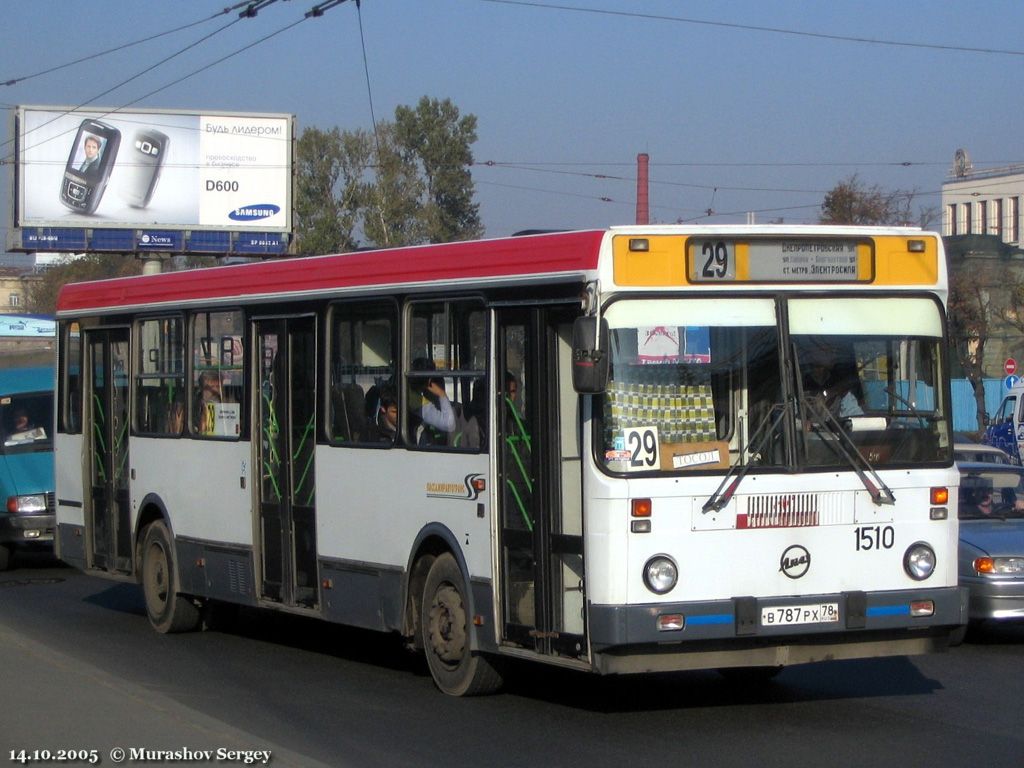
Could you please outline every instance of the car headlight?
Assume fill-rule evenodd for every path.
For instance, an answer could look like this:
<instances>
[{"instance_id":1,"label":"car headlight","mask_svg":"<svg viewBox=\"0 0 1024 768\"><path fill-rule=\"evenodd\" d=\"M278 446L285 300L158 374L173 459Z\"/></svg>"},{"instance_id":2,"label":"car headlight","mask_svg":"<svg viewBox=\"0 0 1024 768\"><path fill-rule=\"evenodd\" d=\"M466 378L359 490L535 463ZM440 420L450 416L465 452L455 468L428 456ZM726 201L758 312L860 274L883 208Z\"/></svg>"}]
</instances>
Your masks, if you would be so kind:
<instances>
[{"instance_id":1,"label":"car headlight","mask_svg":"<svg viewBox=\"0 0 1024 768\"><path fill-rule=\"evenodd\" d=\"M13 514L18 513L34 513L45 512L47 508L45 495L41 494L32 494L34 495L12 496L8 497L6 507L8 512Z\"/></svg>"},{"instance_id":2,"label":"car headlight","mask_svg":"<svg viewBox=\"0 0 1024 768\"><path fill-rule=\"evenodd\" d=\"M984 574L989 574L1019 576L1024 574L1024 557L978 557L973 562L973 566L976 572Z\"/></svg>"},{"instance_id":3,"label":"car headlight","mask_svg":"<svg viewBox=\"0 0 1024 768\"><path fill-rule=\"evenodd\" d=\"M914 580L923 581L932 575L936 566L936 557L933 549L927 544L923 542L917 542L909 547L904 556L903 562L906 573Z\"/></svg>"},{"instance_id":4,"label":"car headlight","mask_svg":"<svg viewBox=\"0 0 1024 768\"><path fill-rule=\"evenodd\" d=\"M643 576L645 586L651 591L658 595L666 594L674 588L678 579L678 568L672 559L664 555L658 555L649 559L644 567Z\"/></svg>"}]
</instances>

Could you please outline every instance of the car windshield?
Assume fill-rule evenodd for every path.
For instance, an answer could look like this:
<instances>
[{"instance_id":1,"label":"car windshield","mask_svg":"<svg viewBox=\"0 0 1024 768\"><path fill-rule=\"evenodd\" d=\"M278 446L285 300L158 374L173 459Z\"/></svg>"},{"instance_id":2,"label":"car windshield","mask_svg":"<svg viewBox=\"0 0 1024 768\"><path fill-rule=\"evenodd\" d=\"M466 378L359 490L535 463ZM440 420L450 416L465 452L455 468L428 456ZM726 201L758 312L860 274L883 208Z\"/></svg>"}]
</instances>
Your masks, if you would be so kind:
<instances>
[{"instance_id":1,"label":"car windshield","mask_svg":"<svg viewBox=\"0 0 1024 768\"><path fill-rule=\"evenodd\" d=\"M941 385L944 349L941 310L929 297L722 297L623 299L610 304L605 313L610 329L610 379L602 404L603 445L600 455L610 472L655 472L728 471L737 467L834 470L863 460L876 467L946 462L952 458L949 412Z\"/></svg>"},{"instance_id":2,"label":"car windshield","mask_svg":"<svg viewBox=\"0 0 1024 768\"><path fill-rule=\"evenodd\" d=\"M2 432L2 452L11 453L29 450L49 449L52 444L52 425L53 397L52 392L39 392L8 395L0 397L0 432Z\"/></svg>"},{"instance_id":3,"label":"car windshield","mask_svg":"<svg viewBox=\"0 0 1024 768\"><path fill-rule=\"evenodd\" d=\"M959 494L959 518L963 520L978 519L1024 519L1024 469L1008 466L993 466L993 469L981 468L962 469L961 482Z\"/></svg>"}]
</instances>

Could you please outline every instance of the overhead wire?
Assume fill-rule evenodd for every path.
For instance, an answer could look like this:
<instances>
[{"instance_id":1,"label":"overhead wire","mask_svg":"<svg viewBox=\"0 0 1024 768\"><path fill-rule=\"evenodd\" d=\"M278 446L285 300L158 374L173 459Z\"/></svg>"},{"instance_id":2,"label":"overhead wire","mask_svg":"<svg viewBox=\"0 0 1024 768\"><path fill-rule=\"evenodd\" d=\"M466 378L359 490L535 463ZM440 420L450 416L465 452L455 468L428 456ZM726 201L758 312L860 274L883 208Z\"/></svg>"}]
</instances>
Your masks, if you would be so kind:
<instances>
[{"instance_id":1,"label":"overhead wire","mask_svg":"<svg viewBox=\"0 0 1024 768\"><path fill-rule=\"evenodd\" d=\"M220 16L230 13L240 7L251 4L251 0L245 0L211 15L177 27L94 53L27 75L0 81L0 86L10 86L49 74L145 43L194 27L212 20Z\"/></svg>"},{"instance_id":2,"label":"overhead wire","mask_svg":"<svg viewBox=\"0 0 1024 768\"><path fill-rule=\"evenodd\" d=\"M373 96L369 71L366 45L361 12L361 0L355 0L356 4L362 54L372 128L379 167L383 167L383 161L379 133L375 114ZM390 238L386 219L384 213L386 201L384 185L377 184L377 189L381 197L381 205L378 211L385 245L389 244Z\"/></svg>"},{"instance_id":3,"label":"overhead wire","mask_svg":"<svg viewBox=\"0 0 1024 768\"><path fill-rule=\"evenodd\" d=\"M313 15L307 15L198 68L113 109L105 111L103 115L113 114L195 76L276 36L293 28ZM174 54L151 66L114 87L105 91L94 99L105 95L169 60L238 22L243 17L241 16L217 30ZM59 119L60 115L32 129L37 130ZM85 103L63 113L70 114L80 110L90 102ZM8 155L0 160L0 164L12 162L13 155ZM0 148L13 142L13 138L1 143ZM38 144L31 147L23 147L22 151L38 146ZM51 137L48 141L58 137Z\"/></svg>"},{"instance_id":4,"label":"overhead wire","mask_svg":"<svg viewBox=\"0 0 1024 768\"><path fill-rule=\"evenodd\" d=\"M484 2L548 10L595 14L716 27L773 34L780 34L853 43L1001 55L1024 56L1024 51L915 42L831 34L776 27L731 23L688 17L660 15L631 11L620 11L520 0L478 0ZM940 166L948 163L910 161L891 162L767 162L745 163L701 162L657 163L662 167L756 168L761 167L883 167ZM188 24L32 74L1 83L8 85L43 75L202 24L239 8L256 6L255 0L245 0L212 15ZM110 111L116 112L199 74L295 26L305 19L301 19ZM700 189L820 194L822 190L802 190L691 184L652 180L652 184ZM100 98L123 86L228 28L245 16L244 12L237 19L105 91L92 98ZM379 162L381 153L359 0L356 0L367 90ZM636 180L626 177L525 167L525 164L488 161L476 165L572 175L631 182ZM320 15L324 10L346 0L331 0L318 6L306 16ZM592 163L534 163L529 166L549 165L565 167L594 166ZM602 166L629 166L633 163L601 163ZM574 195L614 203L611 198ZM276 0L261 0L265 6ZM767 211L790 209L794 208L761 209ZM533 190L558 194L549 190ZM818 206L799 206L796 208L809 208Z\"/></svg>"},{"instance_id":5,"label":"overhead wire","mask_svg":"<svg viewBox=\"0 0 1024 768\"><path fill-rule=\"evenodd\" d=\"M603 15L716 27L722 28L863 44L957 52L1024 57L1024 50L1017 50L945 44L913 42L890 39L813 32L787 28L716 21L687 17L682 17L627 11L621 11L535 2L528 0L476 0L477 2L528 7L541 9Z\"/></svg>"}]
</instances>

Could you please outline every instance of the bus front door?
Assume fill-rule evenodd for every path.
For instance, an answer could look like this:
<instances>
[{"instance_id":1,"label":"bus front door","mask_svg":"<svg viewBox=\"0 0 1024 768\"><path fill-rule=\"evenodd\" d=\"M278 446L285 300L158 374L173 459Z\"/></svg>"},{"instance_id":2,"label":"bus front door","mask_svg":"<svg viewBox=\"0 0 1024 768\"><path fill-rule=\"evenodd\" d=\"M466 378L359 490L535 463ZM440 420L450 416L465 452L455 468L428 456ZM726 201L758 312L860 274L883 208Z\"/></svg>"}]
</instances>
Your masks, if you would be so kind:
<instances>
[{"instance_id":1,"label":"bus front door","mask_svg":"<svg viewBox=\"0 0 1024 768\"><path fill-rule=\"evenodd\" d=\"M259 471L258 508L256 516L256 532L259 551L261 593L262 599L287 605L314 609L319 604L316 536L314 460L316 439L316 344L315 317L304 316L257 320L255 331L257 353L254 360L257 370L254 414L255 460Z\"/></svg>"},{"instance_id":2,"label":"bus front door","mask_svg":"<svg viewBox=\"0 0 1024 768\"><path fill-rule=\"evenodd\" d=\"M583 556L582 484L578 399L571 382L571 327L573 314L563 307L503 308L497 310L498 356L495 374L498 393L496 412L500 529L502 566L500 598L504 639L546 654L582 658L587 656Z\"/></svg>"},{"instance_id":3,"label":"bus front door","mask_svg":"<svg viewBox=\"0 0 1024 768\"><path fill-rule=\"evenodd\" d=\"M132 540L129 483L129 413L128 409L130 361L128 328L86 331L85 340L86 368L89 372L86 382L85 432L88 446L89 500L86 512L86 531L88 554L88 567L114 573L132 573Z\"/></svg>"}]
</instances>

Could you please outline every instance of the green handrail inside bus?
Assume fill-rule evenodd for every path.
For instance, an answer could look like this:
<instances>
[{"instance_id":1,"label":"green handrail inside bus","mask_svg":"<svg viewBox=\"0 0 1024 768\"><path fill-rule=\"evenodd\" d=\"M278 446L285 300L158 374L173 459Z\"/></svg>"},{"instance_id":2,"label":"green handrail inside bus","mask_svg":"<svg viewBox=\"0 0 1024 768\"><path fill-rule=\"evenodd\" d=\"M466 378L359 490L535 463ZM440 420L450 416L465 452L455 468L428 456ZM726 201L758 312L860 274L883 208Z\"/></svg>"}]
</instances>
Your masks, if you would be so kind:
<instances>
[{"instance_id":1,"label":"green handrail inside bus","mask_svg":"<svg viewBox=\"0 0 1024 768\"><path fill-rule=\"evenodd\" d=\"M304 429L296 449L293 456L293 461L298 461L302 455L307 441L315 426L315 414L312 414ZM315 456L315 452L310 450L301 474L296 482L294 494L298 496L305 483L307 477L313 464ZM306 505L311 506L314 497L315 489L314 485L305 501Z\"/></svg>"},{"instance_id":2,"label":"green handrail inside bus","mask_svg":"<svg viewBox=\"0 0 1024 768\"><path fill-rule=\"evenodd\" d=\"M506 396L505 400L507 412L511 414L515 429L512 434L506 435L506 443L518 469L520 478L531 495L533 491L533 483L528 469L523 462L519 449L520 444L525 445L527 451L532 449L531 440L520 415L511 399ZM506 483L514 499L526 526L529 531L533 532L533 522L526 504L511 478L507 478Z\"/></svg>"},{"instance_id":3,"label":"green handrail inside bus","mask_svg":"<svg viewBox=\"0 0 1024 768\"><path fill-rule=\"evenodd\" d=\"M280 459L277 453L276 436L280 432L276 416L275 405L273 399L264 393L263 398L265 406L265 417L263 421L263 431L264 443L267 447L263 458L264 472L263 478L270 481L275 501L279 501L282 497L277 478L276 470L280 463Z\"/></svg>"}]
</instances>

